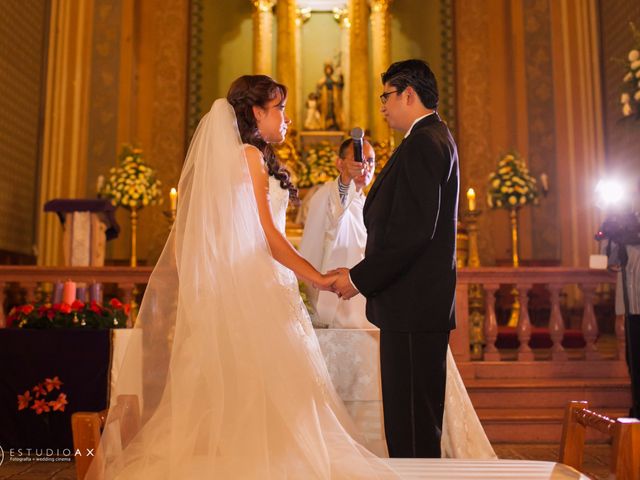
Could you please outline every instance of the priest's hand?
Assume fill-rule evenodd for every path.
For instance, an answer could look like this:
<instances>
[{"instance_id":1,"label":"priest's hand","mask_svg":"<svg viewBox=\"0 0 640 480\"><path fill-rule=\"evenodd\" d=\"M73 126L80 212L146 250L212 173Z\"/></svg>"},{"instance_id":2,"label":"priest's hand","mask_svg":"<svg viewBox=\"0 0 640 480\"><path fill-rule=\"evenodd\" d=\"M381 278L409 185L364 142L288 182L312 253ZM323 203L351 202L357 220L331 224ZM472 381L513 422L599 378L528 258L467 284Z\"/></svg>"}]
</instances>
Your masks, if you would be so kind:
<instances>
[{"instance_id":1,"label":"priest's hand","mask_svg":"<svg viewBox=\"0 0 640 480\"><path fill-rule=\"evenodd\" d=\"M366 165L364 162L360 162L353 160L353 156L349 156L351 157L344 160L344 167L349 176L353 179L359 178L364 176L366 172Z\"/></svg>"},{"instance_id":2,"label":"priest's hand","mask_svg":"<svg viewBox=\"0 0 640 480\"><path fill-rule=\"evenodd\" d=\"M333 291L337 293L339 297L345 300L348 300L358 294L359 292L352 283L349 274L349 269L345 268L340 268L335 270L328 272L328 274L337 274L337 278L333 285Z\"/></svg>"}]
</instances>

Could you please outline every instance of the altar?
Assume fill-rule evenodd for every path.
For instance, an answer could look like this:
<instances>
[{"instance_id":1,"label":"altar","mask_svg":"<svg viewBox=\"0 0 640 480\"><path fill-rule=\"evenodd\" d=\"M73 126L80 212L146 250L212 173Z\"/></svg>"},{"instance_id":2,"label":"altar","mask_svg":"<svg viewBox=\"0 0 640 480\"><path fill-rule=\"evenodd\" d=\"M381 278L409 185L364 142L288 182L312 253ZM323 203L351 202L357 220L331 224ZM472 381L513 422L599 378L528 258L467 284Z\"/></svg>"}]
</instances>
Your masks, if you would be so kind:
<instances>
[{"instance_id":1,"label":"altar","mask_svg":"<svg viewBox=\"0 0 640 480\"><path fill-rule=\"evenodd\" d=\"M377 455L383 457L387 456L383 419L379 353L379 329L315 329L316 334L333 384L359 430L366 438L368 448Z\"/></svg>"}]
</instances>

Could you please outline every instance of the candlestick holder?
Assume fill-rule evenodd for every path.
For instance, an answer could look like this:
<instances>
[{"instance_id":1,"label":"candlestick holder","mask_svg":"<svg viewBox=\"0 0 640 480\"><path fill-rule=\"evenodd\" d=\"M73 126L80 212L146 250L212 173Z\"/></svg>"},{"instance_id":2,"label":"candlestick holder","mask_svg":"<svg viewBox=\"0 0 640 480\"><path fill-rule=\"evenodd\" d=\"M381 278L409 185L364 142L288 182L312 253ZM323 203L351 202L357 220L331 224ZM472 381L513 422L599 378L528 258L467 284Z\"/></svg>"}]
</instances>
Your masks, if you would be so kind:
<instances>
[{"instance_id":1,"label":"candlestick holder","mask_svg":"<svg viewBox=\"0 0 640 480\"><path fill-rule=\"evenodd\" d=\"M130 267L137 267L137 256L136 252L137 248L137 227L138 215L136 207L130 207L131 236L131 248Z\"/></svg>"},{"instance_id":2,"label":"candlestick holder","mask_svg":"<svg viewBox=\"0 0 640 480\"><path fill-rule=\"evenodd\" d=\"M513 267L519 267L518 230L518 208L511 208L509 212L511 231L512 255L512 261ZM514 299L512 306L511 314L507 325L510 327L516 327L518 323L520 311L519 292L515 285L510 292Z\"/></svg>"},{"instance_id":3,"label":"candlestick holder","mask_svg":"<svg viewBox=\"0 0 640 480\"><path fill-rule=\"evenodd\" d=\"M170 231L174 223L175 223L177 211L176 209L172 209L164 211L163 212L164 216L167 218L169 226L168 225L169 231Z\"/></svg>"},{"instance_id":4,"label":"candlestick holder","mask_svg":"<svg viewBox=\"0 0 640 480\"><path fill-rule=\"evenodd\" d=\"M482 285L473 283L469 285L469 290L468 294L469 302L469 313L471 356L474 359L481 359L483 354L484 334L484 295ZM468 258L467 267L474 268L480 267L480 261L478 245L478 220L483 211L476 209L465 212L464 216L468 234Z\"/></svg>"}]
</instances>

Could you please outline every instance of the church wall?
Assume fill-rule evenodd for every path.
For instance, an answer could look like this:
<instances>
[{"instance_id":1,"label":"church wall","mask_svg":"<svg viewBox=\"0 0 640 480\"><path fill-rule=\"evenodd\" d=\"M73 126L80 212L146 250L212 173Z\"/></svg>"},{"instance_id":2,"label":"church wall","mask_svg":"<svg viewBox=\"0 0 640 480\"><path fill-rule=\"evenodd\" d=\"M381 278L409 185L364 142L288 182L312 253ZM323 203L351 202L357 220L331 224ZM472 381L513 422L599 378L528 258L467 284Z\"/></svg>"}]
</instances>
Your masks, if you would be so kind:
<instances>
[{"instance_id":1,"label":"church wall","mask_svg":"<svg viewBox=\"0 0 640 480\"><path fill-rule=\"evenodd\" d=\"M594 44L598 34L594 20L593 1L575 2L543 0L487 0L475 2L455 1L457 135L461 162L462 215L466 207L465 190L470 187L476 189L483 212L479 220L479 246L482 265L507 263L511 256L508 214L503 210L489 210L486 205L487 177L494 170L502 153L513 148L526 158L531 173L539 179L542 172L548 175L550 188L547 197L541 197L539 206L528 206L520 211L520 258L538 265L558 263L569 266L584 266L596 248L592 238L596 214L590 201L592 184L602 164L602 121L597 108L600 95L598 77L597 48Z\"/></svg>"},{"instance_id":2,"label":"church wall","mask_svg":"<svg viewBox=\"0 0 640 480\"><path fill-rule=\"evenodd\" d=\"M444 92L442 88L443 76L443 55L441 40L442 19L440 9L440 1L425 2L421 0L404 0L393 2L390 9L391 17L391 63L412 58L417 58L425 60L434 72L439 85L441 96ZM380 105L379 96L382 91L382 84L377 77L370 86L370 101L373 109L377 109ZM402 135L395 132L396 144L402 139Z\"/></svg>"},{"instance_id":3,"label":"church wall","mask_svg":"<svg viewBox=\"0 0 640 480\"><path fill-rule=\"evenodd\" d=\"M123 0L95 0L94 10L90 89L91 101L89 108L89 135L87 155L87 194L91 197L97 195L97 181L99 174L108 177L109 169L116 165L116 159L119 148L117 136L119 113L118 108L120 89L119 78L121 54L120 49L122 4ZM133 137L124 141L134 142Z\"/></svg>"},{"instance_id":4,"label":"church wall","mask_svg":"<svg viewBox=\"0 0 640 480\"><path fill-rule=\"evenodd\" d=\"M202 63L201 72L202 78L200 108L202 114L206 113L215 99L226 96L230 83L240 75L252 73L253 38L252 27L252 7L251 2L240 0L200 0L203 8L202 31L202 53L200 58Z\"/></svg>"},{"instance_id":5,"label":"church wall","mask_svg":"<svg viewBox=\"0 0 640 480\"><path fill-rule=\"evenodd\" d=\"M599 0L601 39L601 55L603 86L603 108L605 115L605 143L607 174L636 179L640 178L640 119L622 118L620 104L620 98L622 79L625 70L618 60L626 60L628 53L634 44L629 24L631 20L640 30L640 3L636 0Z\"/></svg>"},{"instance_id":6,"label":"church wall","mask_svg":"<svg viewBox=\"0 0 640 480\"><path fill-rule=\"evenodd\" d=\"M42 139L42 111L44 84L46 77L46 55L49 11L47 1L25 3L13 1L0 3L0 82L0 177L0 250L31 256L34 255L36 213L41 207L37 201L37 187Z\"/></svg>"}]
</instances>

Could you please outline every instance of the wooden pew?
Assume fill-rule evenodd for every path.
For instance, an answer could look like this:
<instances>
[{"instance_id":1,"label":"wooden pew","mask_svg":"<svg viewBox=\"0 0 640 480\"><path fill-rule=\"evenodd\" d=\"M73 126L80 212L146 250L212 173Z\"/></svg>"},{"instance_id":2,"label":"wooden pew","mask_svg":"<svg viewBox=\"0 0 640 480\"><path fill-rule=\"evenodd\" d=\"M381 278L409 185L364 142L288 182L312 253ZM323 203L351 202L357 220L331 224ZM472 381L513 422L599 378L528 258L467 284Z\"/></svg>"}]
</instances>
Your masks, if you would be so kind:
<instances>
[{"instance_id":1,"label":"wooden pew","mask_svg":"<svg viewBox=\"0 0 640 480\"><path fill-rule=\"evenodd\" d=\"M101 434L106 424L118 420L120 424L120 432L123 449L131 441L140 428L140 409L137 395L119 395L117 399L116 405L107 410L99 412L77 412L72 415L72 433L75 452L79 450L81 454L75 458L77 480L83 480L90 466L93 461L103 462L102 454L98 448Z\"/></svg>"},{"instance_id":2,"label":"wooden pew","mask_svg":"<svg viewBox=\"0 0 640 480\"><path fill-rule=\"evenodd\" d=\"M566 405L560 450L560 462L580 470L582 466L586 427L591 427L611 437L613 441L610 465L610 478L617 480L640 480L640 420L632 418L622 418L614 419L594 412L588 409L588 401L573 401Z\"/></svg>"}]
</instances>

